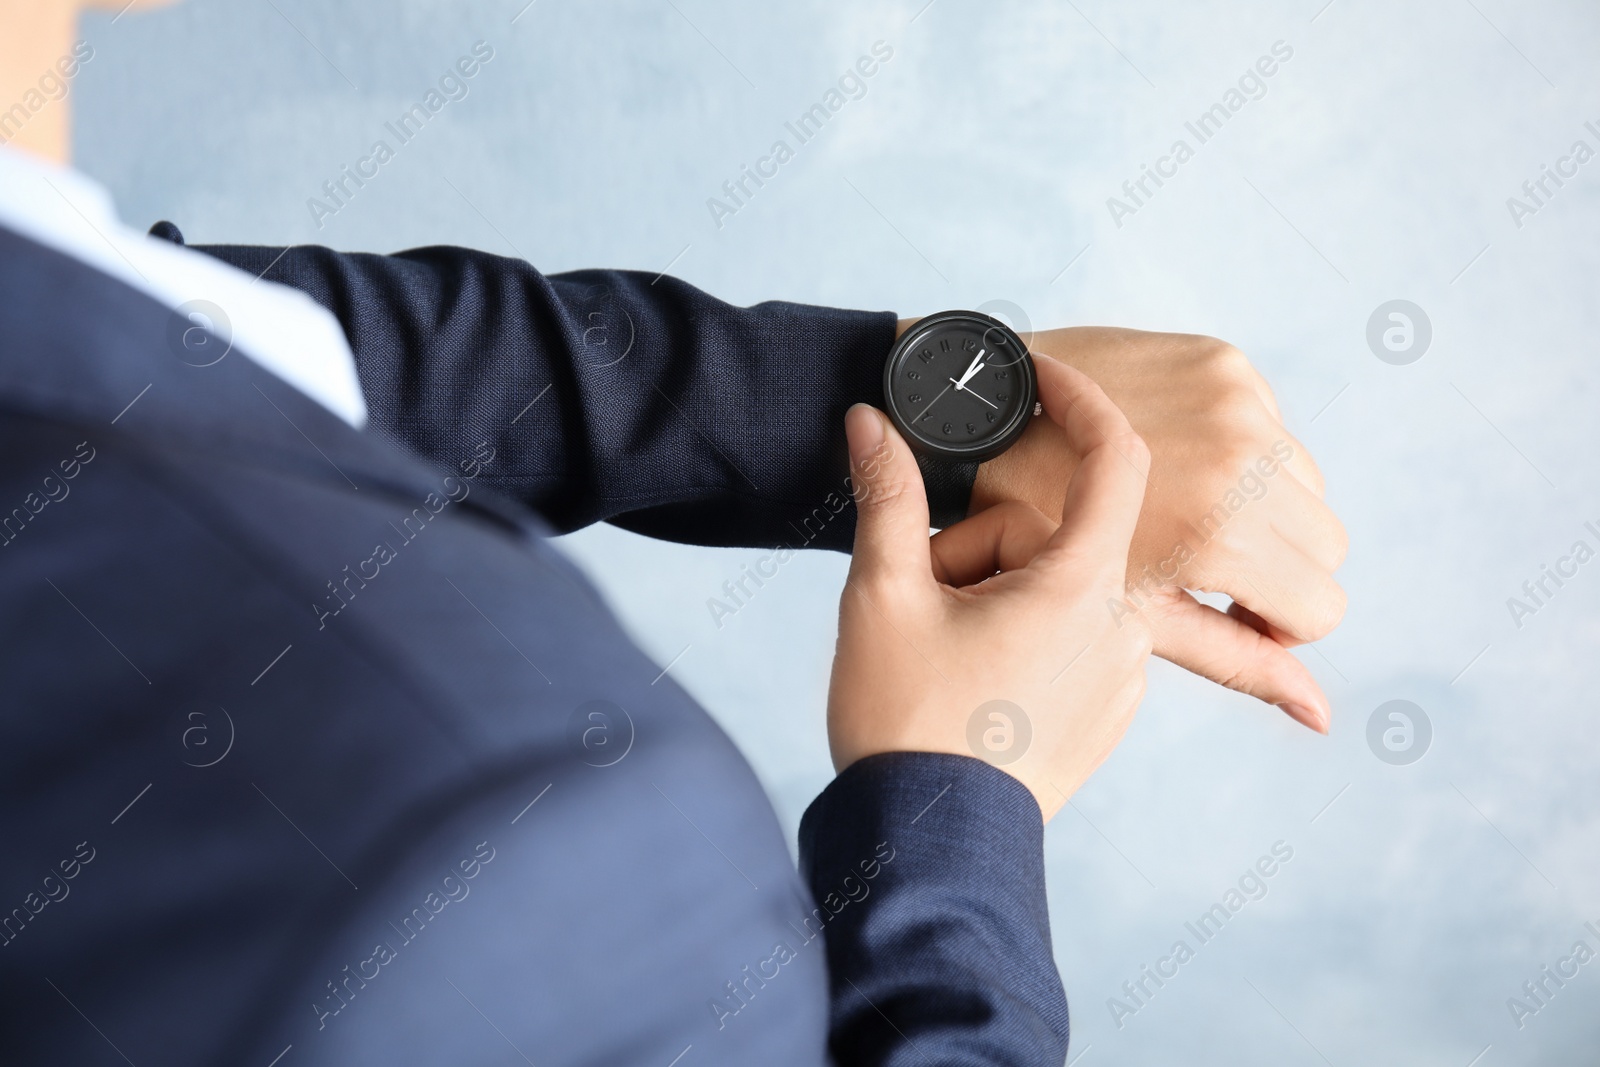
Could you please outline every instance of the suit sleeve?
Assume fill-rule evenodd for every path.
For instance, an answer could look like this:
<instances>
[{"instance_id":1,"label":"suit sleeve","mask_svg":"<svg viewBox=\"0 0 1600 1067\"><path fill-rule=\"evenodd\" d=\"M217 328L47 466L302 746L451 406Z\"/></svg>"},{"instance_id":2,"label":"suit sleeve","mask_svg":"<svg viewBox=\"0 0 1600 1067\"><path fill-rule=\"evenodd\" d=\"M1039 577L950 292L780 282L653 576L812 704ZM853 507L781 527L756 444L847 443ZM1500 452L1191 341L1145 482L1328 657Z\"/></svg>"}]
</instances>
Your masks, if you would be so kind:
<instances>
[{"instance_id":1,"label":"suit sleeve","mask_svg":"<svg viewBox=\"0 0 1600 1067\"><path fill-rule=\"evenodd\" d=\"M1034 799L1018 781L975 758L902 752L871 757L846 768L807 810L800 828L801 867L817 905L809 924L823 926L830 979L830 1051L839 1067L974 1067L1005 1064L1061 1067L1067 1051L1069 1025L1065 993L1053 961L1044 882L1041 815Z\"/></svg>"},{"instance_id":2,"label":"suit sleeve","mask_svg":"<svg viewBox=\"0 0 1600 1067\"><path fill-rule=\"evenodd\" d=\"M525 262L461 248L429 247L388 255L346 254L315 246L275 247L200 245L195 250L309 294L339 318L353 350L373 429L423 457L451 466L462 453L485 439L496 448L495 488L530 505L562 533L602 520L654 537L704 545L849 549L855 520L841 419L855 401L882 405L881 373L895 330L895 315L772 302L741 309L677 279L629 271L589 270L546 276ZM936 526L965 516L976 466L966 465L934 471L928 488ZM182 243L176 227L161 222L151 233Z\"/></svg>"}]
</instances>

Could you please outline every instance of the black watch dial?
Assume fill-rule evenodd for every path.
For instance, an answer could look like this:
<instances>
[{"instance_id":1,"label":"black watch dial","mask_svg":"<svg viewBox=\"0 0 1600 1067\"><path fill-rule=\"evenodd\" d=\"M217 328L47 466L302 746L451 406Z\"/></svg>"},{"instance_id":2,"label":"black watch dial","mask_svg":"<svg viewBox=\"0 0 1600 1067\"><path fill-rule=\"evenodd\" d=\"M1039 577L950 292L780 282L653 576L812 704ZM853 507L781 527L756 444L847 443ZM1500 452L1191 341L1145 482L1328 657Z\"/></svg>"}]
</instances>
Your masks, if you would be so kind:
<instances>
[{"instance_id":1,"label":"black watch dial","mask_svg":"<svg viewBox=\"0 0 1600 1067\"><path fill-rule=\"evenodd\" d=\"M977 462L999 455L1021 435L1034 413L1037 389L1033 363L1022 340L1004 323L975 311L949 311L921 319L902 335L889 355L884 374L885 409L909 444L920 453L951 460Z\"/></svg>"}]
</instances>

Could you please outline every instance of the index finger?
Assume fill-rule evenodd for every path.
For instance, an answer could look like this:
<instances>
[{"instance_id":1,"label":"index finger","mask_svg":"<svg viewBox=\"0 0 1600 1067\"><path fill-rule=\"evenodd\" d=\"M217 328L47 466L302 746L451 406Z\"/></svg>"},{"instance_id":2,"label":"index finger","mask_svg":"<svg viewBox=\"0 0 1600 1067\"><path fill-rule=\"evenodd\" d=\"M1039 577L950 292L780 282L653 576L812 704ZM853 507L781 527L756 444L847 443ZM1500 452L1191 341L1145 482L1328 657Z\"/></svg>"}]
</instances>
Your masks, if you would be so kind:
<instances>
[{"instance_id":1,"label":"index finger","mask_svg":"<svg viewBox=\"0 0 1600 1067\"><path fill-rule=\"evenodd\" d=\"M1123 414L1098 385L1077 369L1045 356L1035 357L1040 399L1047 415L1065 430L1069 445L1081 458L1066 488L1060 525L1042 551L1040 559L1085 554L1115 563L1119 575L1126 570L1129 547L1144 497L1150 462L1149 450Z\"/></svg>"}]
</instances>

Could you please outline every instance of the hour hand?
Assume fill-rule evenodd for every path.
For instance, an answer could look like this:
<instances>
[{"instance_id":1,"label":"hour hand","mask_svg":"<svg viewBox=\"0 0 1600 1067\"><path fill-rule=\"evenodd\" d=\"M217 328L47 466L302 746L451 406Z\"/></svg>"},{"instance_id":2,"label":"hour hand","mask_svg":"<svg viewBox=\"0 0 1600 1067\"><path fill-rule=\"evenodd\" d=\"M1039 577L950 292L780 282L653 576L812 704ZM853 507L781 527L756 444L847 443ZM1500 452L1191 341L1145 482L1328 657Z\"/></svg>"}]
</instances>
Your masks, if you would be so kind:
<instances>
[{"instance_id":1,"label":"hour hand","mask_svg":"<svg viewBox=\"0 0 1600 1067\"><path fill-rule=\"evenodd\" d=\"M959 380L951 379L958 390L964 389L968 381L985 367L984 361L985 349L980 349Z\"/></svg>"}]
</instances>

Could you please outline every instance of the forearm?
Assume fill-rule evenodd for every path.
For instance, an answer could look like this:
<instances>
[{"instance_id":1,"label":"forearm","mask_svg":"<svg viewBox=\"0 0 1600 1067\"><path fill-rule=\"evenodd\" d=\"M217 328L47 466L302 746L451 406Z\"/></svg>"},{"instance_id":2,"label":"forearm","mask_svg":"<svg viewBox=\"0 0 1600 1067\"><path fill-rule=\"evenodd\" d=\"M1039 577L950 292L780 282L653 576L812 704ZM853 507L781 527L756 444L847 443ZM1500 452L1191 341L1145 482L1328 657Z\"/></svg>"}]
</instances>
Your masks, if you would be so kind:
<instances>
[{"instance_id":1,"label":"forearm","mask_svg":"<svg viewBox=\"0 0 1600 1067\"><path fill-rule=\"evenodd\" d=\"M897 752L860 761L846 769L807 811L801 827L801 865L818 905L812 919L826 931L831 988L831 1053L840 1066L1039 1064L1059 1067L1067 1052L1068 1018L1064 993L1053 962L1045 895L1040 810L1026 788L1007 774L970 757Z\"/></svg>"},{"instance_id":2,"label":"forearm","mask_svg":"<svg viewBox=\"0 0 1600 1067\"><path fill-rule=\"evenodd\" d=\"M773 302L736 308L674 278L621 271L586 271L546 276L521 261L458 248L424 248L387 256L339 253L319 247L200 246L198 250L307 292L340 318L355 355L375 430L428 457L450 462L463 448L488 439L499 457L489 477L501 490L530 504L563 532L603 519L655 537L700 544L848 548L855 527L840 422L854 402L881 403L881 366L896 333L892 315ZM944 511L964 514L971 480L945 488Z\"/></svg>"}]
</instances>

